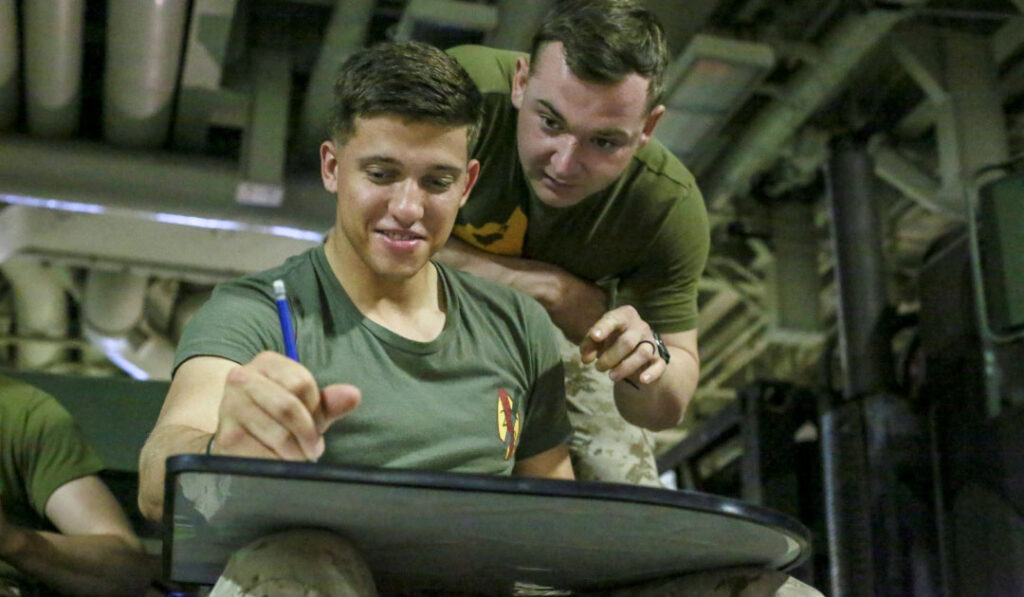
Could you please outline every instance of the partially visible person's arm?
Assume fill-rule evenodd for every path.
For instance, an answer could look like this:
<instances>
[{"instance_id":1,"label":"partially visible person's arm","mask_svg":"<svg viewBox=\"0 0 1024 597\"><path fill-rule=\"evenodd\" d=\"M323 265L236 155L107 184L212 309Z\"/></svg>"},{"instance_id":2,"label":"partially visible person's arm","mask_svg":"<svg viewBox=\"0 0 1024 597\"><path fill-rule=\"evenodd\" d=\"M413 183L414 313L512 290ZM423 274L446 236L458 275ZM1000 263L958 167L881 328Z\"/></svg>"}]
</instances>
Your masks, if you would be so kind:
<instances>
[{"instance_id":1,"label":"partially visible person's arm","mask_svg":"<svg viewBox=\"0 0 1024 597\"><path fill-rule=\"evenodd\" d=\"M283 355L264 351L243 366L219 357L202 356L189 359L178 367L156 425L140 454L139 509L148 519L159 521L162 515L166 458L175 454L204 452L213 436L212 454L291 460L315 460L324 450L322 434L332 422L357 406L360 400L360 391L352 385L337 384L319 390L312 375L305 367Z\"/></svg>"},{"instance_id":2,"label":"partially visible person's arm","mask_svg":"<svg viewBox=\"0 0 1024 597\"><path fill-rule=\"evenodd\" d=\"M671 355L670 364L658 366L661 359L645 345L636 351L641 340L652 341L651 328L630 305L607 311L605 293L601 288L556 266L532 260L489 254L453 237L435 257L443 263L518 289L539 301L554 322L571 341L580 345L584 362L597 361L598 371L614 371L616 405L625 420L654 431L679 425L696 389L699 376L699 361L696 330L661 334L662 339ZM639 379L644 371L650 375L650 379ZM628 377L633 383L623 382Z\"/></svg>"},{"instance_id":3,"label":"partially visible person's arm","mask_svg":"<svg viewBox=\"0 0 1024 597\"><path fill-rule=\"evenodd\" d=\"M512 474L518 476L574 480L575 476L572 469L568 447L565 443L525 459L517 460L513 468Z\"/></svg>"},{"instance_id":4,"label":"partially visible person's arm","mask_svg":"<svg viewBox=\"0 0 1024 597\"><path fill-rule=\"evenodd\" d=\"M141 595L158 571L158 561L144 553L117 501L100 479L94 476L86 476L66 483L53 492L45 506L46 515L60 533L33 530L6 523L0 509L0 560L7 562L30 577L68 595Z\"/></svg>"},{"instance_id":5,"label":"partially visible person's arm","mask_svg":"<svg viewBox=\"0 0 1024 597\"><path fill-rule=\"evenodd\" d=\"M228 372L238 364L228 360L212 357L195 357L182 364L176 371L156 425L144 445L140 454L138 503L141 513L149 519L159 522L162 516L165 468L165 460L172 455L186 453L203 453L217 425L217 413Z\"/></svg>"},{"instance_id":6,"label":"partially visible person's arm","mask_svg":"<svg viewBox=\"0 0 1024 597\"><path fill-rule=\"evenodd\" d=\"M696 330L664 334L660 336L670 355L669 363L663 362L654 346L652 330L632 306L627 305L606 313L593 327L580 345L581 357L584 363L595 361L597 370L608 371L615 384L614 389L617 408L624 419L636 425L653 430L661 430L680 424L696 389L699 376L699 357Z\"/></svg>"},{"instance_id":7,"label":"partially visible person's arm","mask_svg":"<svg viewBox=\"0 0 1024 597\"><path fill-rule=\"evenodd\" d=\"M476 248L452 236L434 258L448 266L463 270L519 290L540 302L556 325L570 341L578 344L590 328L606 312L608 298L603 290L595 284L578 277L557 266L534 260L491 254Z\"/></svg>"}]
</instances>

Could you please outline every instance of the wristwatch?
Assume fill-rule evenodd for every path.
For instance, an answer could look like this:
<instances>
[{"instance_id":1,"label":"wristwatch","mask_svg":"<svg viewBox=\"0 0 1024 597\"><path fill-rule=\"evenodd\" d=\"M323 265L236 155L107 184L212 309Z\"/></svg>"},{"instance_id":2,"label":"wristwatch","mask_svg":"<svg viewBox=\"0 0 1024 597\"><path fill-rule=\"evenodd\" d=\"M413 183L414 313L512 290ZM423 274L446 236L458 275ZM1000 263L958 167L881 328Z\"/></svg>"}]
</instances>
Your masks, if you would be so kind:
<instances>
[{"instance_id":1,"label":"wristwatch","mask_svg":"<svg viewBox=\"0 0 1024 597\"><path fill-rule=\"evenodd\" d=\"M659 355L665 362L667 365L670 361L670 354L667 348L663 342L659 334L655 331L651 330L656 348Z\"/></svg>"}]
</instances>

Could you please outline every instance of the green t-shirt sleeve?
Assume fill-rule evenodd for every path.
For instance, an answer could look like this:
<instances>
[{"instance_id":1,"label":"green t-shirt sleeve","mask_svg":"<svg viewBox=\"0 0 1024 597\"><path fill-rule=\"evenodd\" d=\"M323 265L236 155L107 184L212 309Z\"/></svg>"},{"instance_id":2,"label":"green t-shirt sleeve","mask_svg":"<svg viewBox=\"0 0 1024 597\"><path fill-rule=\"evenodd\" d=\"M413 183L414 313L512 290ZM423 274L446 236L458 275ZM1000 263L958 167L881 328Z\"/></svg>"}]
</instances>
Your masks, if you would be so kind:
<instances>
[{"instance_id":1,"label":"green t-shirt sleeve","mask_svg":"<svg viewBox=\"0 0 1024 597\"><path fill-rule=\"evenodd\" d=\"M521 57L526 57L526 53L506 50L502 50L476 45L463 45L450 48L446 52L460 63L476 84L482 94L499 93L508 94L511 90L511 83L517 59Z\"/></svg>"},{"instance_id":2,"label":"green t-shirt sleeve","mask_svg":"<svg viewBox=\"0 0 1024 597\"><path fill-rule=\"evenodd\" d=\"M571 427L566 408L563 365L554 336L554 326L540 305L524 298L524 329L531 347L531 367L534 372L534 384L530 394L520 443L516 451L516 459L524 459L536 455L567 442L571 435Z\"/></svg>"},{"instance_id":3,"label":"green t-shirt sleeve","mask_svg":"<svg viewBox=\"0 0 1024 597\"><path fill-rule=\"evenodd\" d=\"M676 176L684 184L673 187L679 195L671 201L671 208L660 219L658 225L650 230L650 244L645 248L643 260L639 267L621 279L615 304L634 304L643 318L655 329L663 333L681 332L696 328L698 320L698 284L707 262L710 245L708 217L702 195L692 176Z\"/></svg>"},{"instance_id":4,"label":"green t-shirt sleeve","mask_svg":"<svg viewBox=\"0 0 1024 597\"><path fill-rule=\"evenodd\" d=\"M82 477L98 473L103 467L102 462L85 440L81 431L71 415L55 399L39 390L32 388L35 403L26 414L24 439L23 472L25 488L30 504L39 516L45 518L45 506L54 491L69 482Z\"/></svg>"},{"instance_id":5,"label":"green t-shirt sleeve","mask_svg":"<svg viewBox=\"0 0 1024 597\"><path fill-rule=\"evenodd\" d=\"M268 291L255 279L241 278L218 285L211 297L188 322L179 341L174 362L174 371L186 360L196 356L214 356L245 364L263 350L272 350L284 353L275 305Z\"/></svg>"}]
</instances>

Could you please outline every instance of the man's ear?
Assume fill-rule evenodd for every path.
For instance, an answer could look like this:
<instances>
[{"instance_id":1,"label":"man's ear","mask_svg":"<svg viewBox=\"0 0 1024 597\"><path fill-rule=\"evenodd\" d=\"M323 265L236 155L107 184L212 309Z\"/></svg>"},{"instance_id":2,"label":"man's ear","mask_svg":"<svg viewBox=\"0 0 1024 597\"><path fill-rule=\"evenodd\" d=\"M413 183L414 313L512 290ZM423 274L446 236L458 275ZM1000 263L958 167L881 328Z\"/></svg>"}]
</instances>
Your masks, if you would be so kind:
<instances>
[{"instance_id":1,"label":"man's ear","mask_svg":"<svg viewBox=\"0 0 1024 597\"><path fill-rule=\"evenodd\" d=\"M525 57L519 57L516 62L515 72L513 77L511 93L510 95L512 103L516 109L521 109L525 93L525 90L529 76L529 60Z\"/></svg>"},{"instance_id":2,"label":"man's ear","mask_svg":"<svg viewBox=\"0 0 1024 597\"><path fill-rule=\"evenodd\" d=\"M335 153L335 147L333 141L327 140L322 143L320 147L320 152L321 175L323 184L325 189L333 194L337 192L338 181L337 180L337 159Z\"/></svg>"},{"instance_id":3,"label":"man's ear","mask_svg":"<svg viewBox=\"0 0 1024 597\"><path fill-rule=\"evenodd\" d=\"M666 107L663 105L658 105L650 111L647 117L639 140L639 147L642 147L649 142L658 121L666 111Z\"/></svg>"},{"instance_id":4,"label":"man's ear","mask_svg":"<svg viewBox=\"0 0 1024 597\"><path fill-rule=\"evenodd\" d=\"M466 186L465 187L460 202L460 207L464 206L479 176L480 164L479 160L475 159L471 159L468 163L467 168Z\"/></svg>"}]
</instances>

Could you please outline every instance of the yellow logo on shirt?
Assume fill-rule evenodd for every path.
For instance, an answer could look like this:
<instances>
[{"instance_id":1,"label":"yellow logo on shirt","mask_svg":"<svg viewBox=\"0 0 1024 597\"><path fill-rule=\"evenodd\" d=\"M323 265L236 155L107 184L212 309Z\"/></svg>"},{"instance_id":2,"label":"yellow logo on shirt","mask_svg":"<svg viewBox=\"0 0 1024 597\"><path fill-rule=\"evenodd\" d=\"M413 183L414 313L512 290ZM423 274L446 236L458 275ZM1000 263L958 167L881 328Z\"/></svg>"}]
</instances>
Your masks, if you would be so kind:
<instances>
[{"instance_id":1,"label":"yellow logo on shirt","mask_svg":"<svg viewBox=\"0 0 1024 597\"><path fill-rule=\"evenodd\" d=\"M505 390L499 388L497 406L497 423L499 439L505 444L504 460L509 460L514 455L521 428L521 418L519 412L514 409L514 401Z\"/></svg>"},{"instance_id":2,"label":"yellow logo on shirt","mask_svg":"<svg viewBox=\"0 0 1024 597\"><path fill-rule=\"evenodd\" d=\"M489 222L477 227L470 224L455 225L452 235L476 247L489 253L510 256L520 256L522 252L527 224L526 214L517 206L506 223L494 222Z\"/></svg>"}]
</instances>

